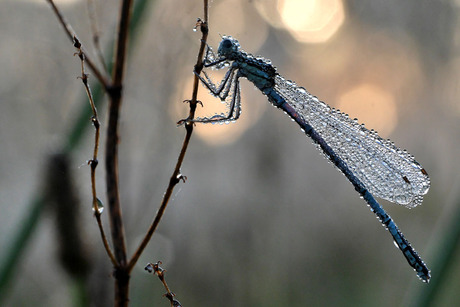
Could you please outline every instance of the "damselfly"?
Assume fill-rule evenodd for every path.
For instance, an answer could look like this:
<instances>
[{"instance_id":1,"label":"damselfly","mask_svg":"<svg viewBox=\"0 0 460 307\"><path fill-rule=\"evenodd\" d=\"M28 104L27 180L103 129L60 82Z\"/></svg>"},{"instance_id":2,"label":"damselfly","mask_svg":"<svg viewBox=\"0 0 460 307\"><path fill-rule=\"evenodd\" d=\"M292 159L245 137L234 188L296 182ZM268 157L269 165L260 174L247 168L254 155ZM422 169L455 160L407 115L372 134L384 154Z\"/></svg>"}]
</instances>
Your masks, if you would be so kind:
<instances>
[{"instance_id":1,"label":"damselfly","mask_svg":"<svg viewBox=\"0 0 460 307\"><path fill-rule=\"evenodd\" d=\"M412 208L421 203L430 186L430 180L426 171L408 152L396 147L391 141L382 139L375 131L367 129L351 118L321 101L301 87L279 75L269 60L251 55L241 50L237 40L229 36L224 36L219 46L217 56L209 46L204 59L204 66L218 69L229 68L220 84L214 84L204 71L204 77L196 74L213 95L229 103L229 113L194 119L193 122L211 123L236 121L240 115L240 91L239 78L245 77L267 96L272 104L286 112L321 149L325 155L348 179L353 185L356 191L364 198L383 225L388 229L396 244L422 281L428 282L430 278L430 271L418 254L404 237L392 219L374 198L374 196Z\"/></svg>"}]
</instances>

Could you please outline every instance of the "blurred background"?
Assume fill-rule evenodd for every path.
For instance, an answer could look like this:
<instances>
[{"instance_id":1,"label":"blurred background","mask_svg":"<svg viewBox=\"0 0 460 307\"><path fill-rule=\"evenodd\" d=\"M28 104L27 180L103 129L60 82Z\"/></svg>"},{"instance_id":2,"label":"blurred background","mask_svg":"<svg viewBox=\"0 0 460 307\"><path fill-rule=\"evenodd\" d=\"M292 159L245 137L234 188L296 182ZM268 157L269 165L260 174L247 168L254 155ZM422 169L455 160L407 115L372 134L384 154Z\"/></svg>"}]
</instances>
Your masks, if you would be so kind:
<instances>
[{"instance_id":1,"label":"blurred background","mask_svg":"<svg viewBox=\"0 0 460 307\"><path fill-rule=\"evenodd\" d=\"M287 116L275 108L248 82L242 81L242 116L235 124L197 125L181 171L189 180L177 186L164 218L132 274L130 306L168 306L160 280L143 270L146 263L162 260L169 286L184 306L405 306L417 304L417 300L439 281L435 306L460 305L458 251L441 280L437 262L446 250L442 242L451 235L459 207L460 105L458 101L460 73L460 1L264 0L224 0L211 2L209 44L216 48L223 34L236 37L245 51L271 59L278 71L330 105L344 111L412 153L430 174L432 185L421 206L412 210L384 201L380 202L432 270L432 284L423 284L350 183L325 160L312 143ZM71 130L81 112L90 108L80 79L80 63L71 44L45 0L4 0L0 2L0 211L0 263L4 263L19 233L32 223L28 220L52 178L58 182L68 181L49 170L50 158L69 146ZM192 31L198 17L203 17L202 1L156 0L149 3L129 53L122 110L119 164L122 203L129 255L135 250L156 213L179 153L185 131L175 123L188 115L188 106L181 101L191 98L192 73L202 34ZM82 140L74 147L66 160L70 175L67 194L76 205L58 215L51 205L37 215L30 239L10 275L0 304L7 306L76 306L79 285L59 261L63 243L70 242L85 259L82 269L92 307L113 305L113 282L110 262L106 256L91 209L90 169L85 162L91 158L94 132L88 117ZM112 1L96 1L96 9L89 12L86 0L56 1L93 59L97 62L89 18L94 14L105 55L116 31L119 4ZM102 130L100 165L97 170L99 198L105 202L104 146L107 103L103 100L99 108ZM201 86L199 116L211 115L224 107ZM57 223L72 225L81 242L65 239ZM109 234L106 212L102 218Z\"/></svg>"}]
</instances>

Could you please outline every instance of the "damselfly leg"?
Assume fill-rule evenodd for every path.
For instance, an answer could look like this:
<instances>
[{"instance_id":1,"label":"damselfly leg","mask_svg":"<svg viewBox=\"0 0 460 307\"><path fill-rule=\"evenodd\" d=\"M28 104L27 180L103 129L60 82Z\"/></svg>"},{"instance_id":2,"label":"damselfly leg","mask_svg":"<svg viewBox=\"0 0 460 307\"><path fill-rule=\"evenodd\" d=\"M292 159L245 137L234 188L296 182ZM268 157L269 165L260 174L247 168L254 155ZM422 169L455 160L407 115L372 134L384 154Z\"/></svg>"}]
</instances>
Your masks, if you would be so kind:
<instances>
[{"instance_id":1,"label":"damselfly leg","mask_svg":"<svg viewBox=\"0 0 460 307\"><path fill-rule=\"evenodd\" d=\"M241 100L239 80L239 75L237 67L232 66L226 73L219 85L213 82L206 72L203 71L205 78L195 72L195 73L206 88L210 91L213 96L217 97L228 106L228 114L217 114L210 117L197 118L193 120L193 122L208 123L226 123L230 121L234 121L239 118L241 111ZM209 64L209 67L220 64L220 60ZM230 102L226 101L229 96L231 97Z\"/></svg>"}]
</instances>

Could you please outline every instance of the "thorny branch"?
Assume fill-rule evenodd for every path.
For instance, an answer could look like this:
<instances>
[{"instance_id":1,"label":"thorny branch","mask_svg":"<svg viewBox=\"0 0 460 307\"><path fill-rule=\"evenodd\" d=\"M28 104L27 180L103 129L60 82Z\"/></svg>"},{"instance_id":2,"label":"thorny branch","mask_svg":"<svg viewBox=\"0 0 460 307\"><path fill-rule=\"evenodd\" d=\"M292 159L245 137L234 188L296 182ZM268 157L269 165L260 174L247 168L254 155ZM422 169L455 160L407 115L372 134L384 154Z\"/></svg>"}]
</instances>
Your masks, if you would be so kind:
<instances>
[{"instance_id":1,"label":"thorny branch","mask_svg":"<svg viewBox=\"0 0 460 307\"><path fill-rule=\"evenodd\" d=\"M129 271L131 271L145 248L149 242L159 223L163 215L172 194L174 188L181 180L185 181L187 178L180 173L180 169L184 159L193 130L193 123L190 121L186 121L185 124L186 133L178 159L162 201L157 213L144 238L130 260L128 265ZM200 28L202 35L200 48L198 53L197 60L195 67L195 71L199 74L203 67L203 62L202 62L208 34L208 1L204 0L204 20L198 19L196 26ZM190 110L188 119L194 119L197 102L197 98L199 81L197 75L195 75L192 95L192 99L188 101L190 106Z\"/></svg>"},{"instance_id":2,"label":"thorny branch","mask_svg":"<svg viewBox=\"0 0 460 307\"><path fill-rule=\"evenodd\" d=\"M171 302L171 307L180 307L182 306L180 302L178 300L174 299L175 295L170 289L167 284L164 277L166 270L165 270L159 266L163 262L159 261L156 263L148 263L144 270L148 271L150 273L154 272L153 273L158 276L160 280L163 284L167 292L163 295Z\"/></svg>"},{"instance_id":3,"label":"thorny branch","mask_svg":"<svg viewBox=\"0 0 460 307\"><path fill-rule=\"evenodd\" d=\"M101 201L97 198L96 183L96 170L98 163L98 153L100 133L100 124L97 111L89 84L88 83L88 74L85 73L85 61L86 57L81 48L81 43L75 35L74 38L74 46L77 50L76 55L81 59L81 79L85 88L89 100L93 115L91 120L95 129L95 134L93 155L92 159L88 161L88 164L91 168L91 178L93 211L98 225L105 249L114 266L117 263L108 242L102 225L101 214L103 209Z\"/></svg>"}]
</instances>

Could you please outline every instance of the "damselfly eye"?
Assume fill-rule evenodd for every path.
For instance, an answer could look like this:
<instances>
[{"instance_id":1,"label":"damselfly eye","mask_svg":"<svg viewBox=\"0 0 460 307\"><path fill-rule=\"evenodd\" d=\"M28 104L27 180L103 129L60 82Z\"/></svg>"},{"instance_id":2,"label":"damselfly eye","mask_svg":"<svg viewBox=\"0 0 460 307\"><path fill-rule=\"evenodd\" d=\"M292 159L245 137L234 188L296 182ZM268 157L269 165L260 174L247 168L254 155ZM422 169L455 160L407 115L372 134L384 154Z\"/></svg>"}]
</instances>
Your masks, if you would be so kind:
<instances>
[{"instance_id":1,"label":"damselfly eye","mask_svg":"<svg viewBox=\"0 0 460 307\"><path fill-rule=\"evenodd\" d=\"M222 44L222 47L226 49L230 49L232 47L232 43L230 39L224 39L221 44Z\"/></svg>"}]
</instances>

